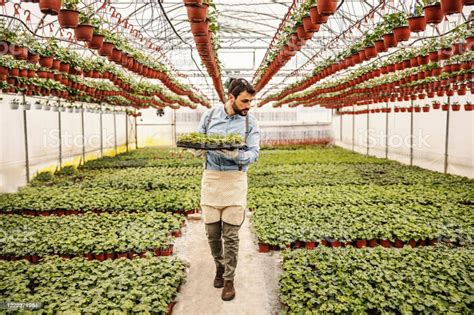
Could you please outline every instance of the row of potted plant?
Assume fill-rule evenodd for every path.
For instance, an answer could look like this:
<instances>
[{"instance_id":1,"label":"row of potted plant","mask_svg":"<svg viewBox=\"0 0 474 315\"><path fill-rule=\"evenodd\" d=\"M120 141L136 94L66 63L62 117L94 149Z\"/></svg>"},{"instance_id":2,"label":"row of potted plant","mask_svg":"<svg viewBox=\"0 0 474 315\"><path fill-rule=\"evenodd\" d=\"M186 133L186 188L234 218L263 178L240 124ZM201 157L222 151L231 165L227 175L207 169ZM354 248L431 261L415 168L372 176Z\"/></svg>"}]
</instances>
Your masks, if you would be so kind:
<instances>
[{"instance_id":1,"label":"row of potted plant","mask_svg":"<svg viewBox=\"0 0 474 315\"><path fill-rule=\"evenodd\" d=\"M406 248L401 250L376 248L359 250L351 248L330 249L324 248L314 251L303 250L283 252L283 272L279 280L280 301L287 307L287 311L292 314L315 313L401 313L405 314L424 313L469 313L471 308L470 298L471 294L470 285L472 276L469 269L473 248L454 249L446 246L437 246L417 249Z\"/></svg>"},{"instance_id":2,"label":"row of potted plant","mask_svg":"<svg viewBox=\"0 0 474 315\"><path fill-rule=\"evenodd\" d=\"M146 255L145 258L132 260L126 259L98 261L88 261L83 258L75 258L66 260L58 257L48 257L38 264L32 264L23 260L17 261L0 261L0 269L8 275L4 282L5 287L2 291L2 301L31 301L38 302L28 304L34 310L25 308L20 305L16 312L55 313L63 311L78 313L131 313L135 312L148 313L171 314L173 300L185 278L185 267L182 261L175 258Z\"/></svg>"},{"instance_id":3,"label":"row of potted plant","mask_svg":"<svg viewBox=\"0 0 474 315\"><path fill-rule=\"evenodd\" d=\"M430 83L431 90L438 86L435 81L443 82L443 86L446 86L445 80L449 79L449 83L454 83L458 82L460 84L459 95L465 95L466 91L466 82L469 83L470 72L472 68L472 60L474 54L471 50L461 55L454 55L448 60L442 62L446 65L442 68L439 62L423 63L411 62L413 58L405 62L392 63L394 59L360 68L349 75L336 81L326 83L304 93L298 93L288 96L277 102L278 106L294 100L302 100L312 98L317 95L332 93L332 97L352 89L356 92L360 92L356 87L369 88L369 91L379 91L388 88L392 89L397 86L409 83L416 86L416 80L434 80L429 82L427 81L421 83ZM407 53L399 53L396 60L406 58ZM427 97L434 97L434 92L430 91ZM430 76L435 76L439 78L427 78ZM397 67L397 65L402 65L402 67ZM388 74L383 77L382 74ZM396 99L391 100L393 103ZM416 54L421 50L417 50Z\"/></svg>"},{"instance_id":4,"label":"row of potted plant","mask_svg":"<svg viewBox=\"0 0 474 315\"><path fill-rule=\"evenodd\" d=\"M84 74L94 78L105 78L121 83L124 81L125 73L106 63L101 59L87 59L82 58L75 52L70 49L60 46L57 39L50 37L42 46L31 34L24 32L17 33L6 28L2 19L0 30L0 40L2 40L4 52L20 60L27 60L34 65L39 65L44 68L57 70L62 72L76 75L80 75ZM122 37L107 30L103 31L112 43L127 53L120 58L109 59L133 72L147 77L160 79L170 90L179 95L187 96L194 102L200 103L204 106L209 106L209 101L198 93L194 93L190 88L180 83L170 76L169 72L163 65L152 60L144 54L133 48ZM122 86L126 89L126 85Z\"/></svg>"},{"instance_id":5,"label":"row of potted plant","mask_svg":"<svg viewBox=\"0 0 474 315\"><path fill-rule=\"evenodd\" d=\"M402 13L398 13L385 16L383 22L376 26L374 31L366 32L364 37L351 47L347 49L334 58L330 58L318 65L310 76L300 81L298 81L279 92L264 98L259 104L260 107L271 101L276 101L296 92L303 90L329 76L370 59L376 57L378 53L386 52L390 47L394 47L395 42L391 43L379 39L381 35L407 19ZM461 54L468 50L474 49L474 32L465 25L460 25L455 28L452 33L441 38L432 39L423 43L423 47L418 50L421 57L420 62L446 60L454 54ZM394 64L408 59L403 55L407 49L402 49L396 56L388 59ZM366 49L361 48L368 45L374 45L375 53L366 54ZM413 55L416 59L417 55Z\"/></svg>"},{"instance_id":6,"label":"row of potted plant","mask_svg":"<svg viewBox=\"0 0 474 315\"><path fill-rule=\"evenodd\" d=\"M100 259L104 253L109 253L108 258L113 258L113 253L140 253L148 251L165 254L164 250L172 240L172 232L180 229L184 220L182 216L171 214L150 211L145 213L89 214L70 216L42 216L36 217L12 215L2 216L2 229L9 237L1 240L0 257L21 257L27 255L34 255L36 259L53 254L63 255L67 258L86 255L91 260L94 254ZM61 228L67 225L67 229Z\"/></svg>"},{"instance_id":7,"label":"row of potted plant","mask_svg":"<svg viewBox=\"0 0 474 315\"><path fill-rule=\"evenodd\" d=\"M430 111L431 108L436 109L442 109L443 111L447 111L451 108L452 111L460 111L462 107L459 102L455 102L451 103L445 101L443 105L438 101L434 101L432 105L428 104L403 107L401 106L395 106L393 109L393 113L408 112L414 112L418 113L423 112L425 113ZM363 114L376 113L392 113L392 108L384 107L386 108L376 108L359 110L351 111L338 111L336 115L359 115ZM472 103L468 100L463 107L465 111L472 111Z\"/></svg>"},{"instance_id":8,"label":"row of potted plant","mask_svg":"<svg viewBox=\"0 0 474 315\"><path fill-rule=\"evenodd\" d=\"M336 12L338 0L311 0L305 2L301 7L294 11L286 22L282 30L278 34L278 39L275 45L271 45L268 50L269 52L265 57L261 65L255 74L254 81L255 87L257 91L261 90L280 69L305 45L307 41L311 39L314 33L318 32L323 24L327 23L330 16Z\"/></svg>"},{"instance_id":9,"label":"row of potted plant","mask_svg":"<svg viewBox=\"0 0 474 315\"><path fill-rule=\"evenodd\" d=\"M220 100L224 103L224 89L222 84L221 75L222 64L220 62L217 53L219 46L218 30L219 28L217 21L218 12L215 5L212 0L184 0L187 13L195 43L202 62L206 68L209 75L212 78L215 89Z\"/></svg>"}]
</instances>

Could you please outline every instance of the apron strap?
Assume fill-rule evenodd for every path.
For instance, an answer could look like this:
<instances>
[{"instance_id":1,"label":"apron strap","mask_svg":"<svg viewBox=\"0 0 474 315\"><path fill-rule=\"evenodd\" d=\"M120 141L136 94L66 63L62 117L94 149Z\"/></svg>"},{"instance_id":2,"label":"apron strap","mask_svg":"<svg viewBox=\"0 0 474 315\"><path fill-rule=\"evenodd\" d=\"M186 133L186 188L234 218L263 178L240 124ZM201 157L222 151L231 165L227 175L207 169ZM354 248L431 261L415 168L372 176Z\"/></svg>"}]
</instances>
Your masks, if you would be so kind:
<instances>
[{"instance_id":1,"label":"apron strap","mask_svg":"<svg viewBox=\"0 0 474 315\"><path fill-rule=\"evenodd\" d=\"M207 120L207 124L205 124L205 130L204 134L207 135L208 130L210 126L210 122L211 123L215 108L215 106L210 112ZM207 169L208 163L207 152L206 150L205 159L205 169Z\"/></svg>"},{"instance_id":2,"label":"apron strap","mask_svg":"<svg viewBox=\"0 0 474 315\"><path fill-rule=\"evenodd\" d=\"M249 118L248 114L245 118L245 142L246 144L249 134ZM241 164L238 164L239 168L239 171L242 171L243 167Z\"/></svg>"}]
</instances>

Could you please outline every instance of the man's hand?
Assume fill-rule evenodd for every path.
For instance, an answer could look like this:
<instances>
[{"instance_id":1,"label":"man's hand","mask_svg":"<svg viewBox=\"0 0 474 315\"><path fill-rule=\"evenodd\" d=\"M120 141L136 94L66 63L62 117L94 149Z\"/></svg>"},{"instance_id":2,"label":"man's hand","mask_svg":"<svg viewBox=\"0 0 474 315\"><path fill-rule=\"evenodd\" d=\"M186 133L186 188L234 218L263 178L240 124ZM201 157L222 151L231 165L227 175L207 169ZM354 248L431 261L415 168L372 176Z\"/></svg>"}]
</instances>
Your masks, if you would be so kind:
<instances>
[{"instance_id":1,"label":"man's hand","mask_svg":"<svg viewBox=\"0 0 474 315\"><path fill-rule=\"evenodd\" d=\"M220 156L224 158L232 160L236 160L239 155L239 150L216 150L215 153Z\"/></svg>"},{"instance_id":2,"label":"man's hand","mask_svg":"<svg viewBox=\"0 0 474 315\"><path fill-rule=\"evenodd\" d=\"M208 152L205 150L189 149L184 150L189 153L195 157L196 158L198 158L203 156Z\"/></svg>"}]
</instances>

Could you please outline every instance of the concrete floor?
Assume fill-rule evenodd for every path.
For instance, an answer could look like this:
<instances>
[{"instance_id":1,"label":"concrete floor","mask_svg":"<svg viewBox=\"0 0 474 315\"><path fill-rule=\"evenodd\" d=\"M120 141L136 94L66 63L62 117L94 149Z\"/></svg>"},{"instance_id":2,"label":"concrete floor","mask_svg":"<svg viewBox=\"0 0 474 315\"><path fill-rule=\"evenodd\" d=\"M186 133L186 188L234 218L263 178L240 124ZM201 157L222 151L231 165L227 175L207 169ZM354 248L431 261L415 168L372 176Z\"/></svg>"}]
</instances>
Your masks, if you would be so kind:
<instances>
[{"instance_id":1,"label":"concrete floor","mask_svg":"<svg viewBox=\"0 0 474 315\"><path fill-rule=\"evenodd\" d=\"M278 298L278 278L281 272L280 261L280 256L276 251L269 254L258 253L257 246L250 229L249 219L247 217L239 232L240 239L239 254L235 282L236 296L234 300L226 302L221 299L221 289L213 288L213 280L215 273L215 267L206 238L204 224L201 220L195 221L188 221L181 238L177 239L175 244L176 254L189 264L187 272L187 281L181 288L176 300L177 302L173 309L173 315L208 314L257 315L278 314L281 308Z\"/></svg>"}]
</instances>

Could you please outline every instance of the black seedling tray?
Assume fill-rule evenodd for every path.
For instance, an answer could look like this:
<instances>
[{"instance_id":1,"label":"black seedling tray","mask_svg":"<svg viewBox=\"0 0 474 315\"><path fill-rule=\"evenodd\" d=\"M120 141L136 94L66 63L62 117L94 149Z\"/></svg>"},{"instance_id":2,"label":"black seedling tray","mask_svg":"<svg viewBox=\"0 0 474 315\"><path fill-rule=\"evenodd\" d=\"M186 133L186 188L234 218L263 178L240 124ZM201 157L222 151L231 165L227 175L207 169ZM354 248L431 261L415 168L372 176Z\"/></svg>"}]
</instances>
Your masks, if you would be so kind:
<instances>
[{"instance_id":1,"label":"black seedling tray","mask_svg":"<svg viewBox=\"0 0 474 315\"><path fill-rule=\"evenodd\" d=\"M236 144L225 144L223 145L211 144L197 143L199 144L193 143L189 143L177 142L177 147L193 149L202 150L232 150L241 149L246 147L246 145Z\"/></svg>"}]
</instances>

